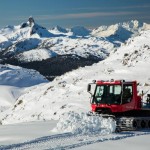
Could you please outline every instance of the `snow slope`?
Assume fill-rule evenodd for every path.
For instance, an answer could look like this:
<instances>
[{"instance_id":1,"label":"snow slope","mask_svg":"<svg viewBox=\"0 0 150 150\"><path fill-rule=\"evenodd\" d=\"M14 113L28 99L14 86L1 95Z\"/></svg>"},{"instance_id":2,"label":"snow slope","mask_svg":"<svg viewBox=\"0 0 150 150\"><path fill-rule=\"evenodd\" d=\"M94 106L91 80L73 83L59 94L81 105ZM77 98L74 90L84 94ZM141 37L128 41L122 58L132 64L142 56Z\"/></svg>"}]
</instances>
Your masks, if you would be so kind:
<instances>
[{"instance_id":1,"label":"snow slope","mask_svg":"<svg viewBox=\"0 0 150 150\"><path fill-rule=\"evenodd\" d=\"M7 65L0 65L0 85L6 85L20 87L28 87L38 84L43 83L48 81L44 78L44 77L34 70L25 69L17 66Z\"/></svg>"},{"instance_id":2,"label":"snow slope","mask_svg":"<svg viewBox=\"0 0 150 150\"><path fill-rule=\"evenodd\" d=\"M33 49L29 51L26 51L22 53L17 55L16 58L21 61L24 62L25 62L40 61L45 60L49 58L51 58L55 56L57 56L57 52L56 54L54 51L43 48L40 49L40 47L37 51L37 49Z\"/></svg>"},{"instance_id":3,"label":"snow slope","mask_svg":"<svg viewBox=\"0 0 150 150\"><path fill-rule=\"evenodd\" d=\"M90 110L90 106L89 99L90 101L90 96L86 91L87 84L91 82L94 79L98 80L99 79L107 80L112 78L117 79L133 80L137 80L139 84L139 94L143 89L145 94L150 93L150 72L148 72L150 66L150 62L149 58L150 54L150 41L149 43L150 35L150 30L146 31L143 31L136 37L129 39L124 46L123 46L116 51L111 53L110 57L105 60L93 65L93 66L82 68L78 68L80 69L65 74L65 75L56 78L53 82L43 85L39 86L18 98L17 105L21 99L22 103L13 108L8 111L0 114L3 119L2 123L5 124L15 123L29 121L42 120L59 119L64 113L72 111L77 112L75 113L82 112L86 112Z\"/></svg>"},{"instance_id":4,"label":"snow slope","mask_svg":"<svg viewBox=\"0 0 150 150\"><path fill-rule=\"evenodd\" d=\"M19 67L14 66L10 65L0 65L0 101L0 111L3 111L13 106L19 96L20 97L23 93L27 92L27 88L28 88L35 85L42 83L46 83L47 81L44 77L37 72L33 70L30 70Z\"/></svg>"},{"instance_id":5,"label":"snow slope","mask_svg":"<svg viewBox=\"0 0 150 150\"><path fill-rule=\"evenodd\" d=\"M22 96L20 95L26 92L24 90L17 87L12 86L8 86L0 85L0 92L1 90L0 95L0 112L4 111L9 108L13 106L18 97Z\"/></svg>"},{"instance_id":6,"label":"snow slope","mask_svg":"<svg viewBox=\"0 0 150 150\"><path fill-rule=\"evenodd\" d=\"M4 36L0 34L0 51L1 51L8 47L13 43L10 41Z\"/></svg>"}]
</instances>

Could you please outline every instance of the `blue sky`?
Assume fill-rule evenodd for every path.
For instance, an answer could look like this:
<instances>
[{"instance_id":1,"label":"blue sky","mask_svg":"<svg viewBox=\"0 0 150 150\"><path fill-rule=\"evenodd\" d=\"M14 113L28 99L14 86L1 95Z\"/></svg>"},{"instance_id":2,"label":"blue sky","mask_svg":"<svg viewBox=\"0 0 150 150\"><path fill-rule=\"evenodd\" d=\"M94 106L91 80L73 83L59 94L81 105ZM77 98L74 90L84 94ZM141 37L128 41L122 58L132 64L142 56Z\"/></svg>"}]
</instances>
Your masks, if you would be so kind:
<instances>
[{"instance_id":1,"label":"blue sky","mask_svg":"<svg viewBox=\"0 0 150 150\"><path fill-rule=\"evenodd\" d=\"M26 22L29 16L33 16L36 22L48 28L55 27L53 26L59 25L63 27L70 27L74 26L79 25L91 28L97 27L101 25L108 25L113 24L119 22L134 20L138 20L144 22L150 23L150 0L0 0L0 28L1 28L7 25L16 25L21 23Z\"/></svg>"}]
</instances>

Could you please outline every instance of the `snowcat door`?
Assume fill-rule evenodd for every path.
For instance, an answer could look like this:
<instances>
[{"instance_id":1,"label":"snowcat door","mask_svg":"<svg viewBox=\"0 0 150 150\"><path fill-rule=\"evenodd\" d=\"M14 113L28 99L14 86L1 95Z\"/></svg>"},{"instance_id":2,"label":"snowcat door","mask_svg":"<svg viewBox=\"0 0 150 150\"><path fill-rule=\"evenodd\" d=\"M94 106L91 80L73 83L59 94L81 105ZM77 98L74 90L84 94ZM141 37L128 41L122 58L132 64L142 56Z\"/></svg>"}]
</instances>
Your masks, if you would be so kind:
<instances>
[{"instance_id":1,"label":"snowcat door","mask_svg":"<svg viewBox=\"0 0 150 150\"><path fill-rule=\"evenodd\" d=\"M129 84L123 83L122 86L121 102L122 107L122 111L124 111L133 110L134 108L134 102L133 98L134 100L133 95L133 84Z\"/></svg>"},{"instance_id":2,"label":"snowcat door","mask_svg":"<svg viewBox=\"0 0 150 150\"><path fill-rule=\"evenodd\" d=\"M109 84L106 84L102 85L97 85L96 88L93 98L94 98L93 101L93 103L104 104L111 106L112 105L120 105L121 101L121 85Z\"/></svg>"},{"instance_id":3,"label":"snowcat door","mask_svg":"<svg viewBox=\"0 0 150 150\"><path fill-rule=\"evenodd\" d=\"M121 85L119 84L112 84L106 83L104 84L99 84L97 85L93 96L92 103L92 110L100 113L111 113L121 111L121 105L120 107L121 99Z\"/></svg>"}]
</instances>

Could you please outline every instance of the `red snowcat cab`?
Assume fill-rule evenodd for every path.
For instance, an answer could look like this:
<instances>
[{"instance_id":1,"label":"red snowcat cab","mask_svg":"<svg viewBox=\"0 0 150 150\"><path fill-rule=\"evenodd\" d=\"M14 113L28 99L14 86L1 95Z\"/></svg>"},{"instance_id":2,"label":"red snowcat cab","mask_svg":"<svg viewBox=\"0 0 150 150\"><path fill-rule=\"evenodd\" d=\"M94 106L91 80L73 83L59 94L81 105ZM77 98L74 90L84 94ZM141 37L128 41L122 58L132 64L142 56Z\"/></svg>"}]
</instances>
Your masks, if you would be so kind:
<instances>
[{"instance_id":1,"label":"red snowcat cab","mask_svg":"<svg viewBox=\"0 0 150 150\"><path fill-rule=\"evenodd\" d=\"M117 80L105 81L101 80L99 81L93 81L93 83L88 84L88 91L92 96L91 100L91 104L92 112L99 114L103 116L114 116L116 120L117 124L117 127L121 129L130 130L144 128L149 128L150 130L150 94L148 94L146 103L143 103L142 100L141 96L138 95L137 88L137 82L135 81L131 81ZM91 85L95 85L94 93L92 95L91 89Z\"/></svg>"}]
</instances>

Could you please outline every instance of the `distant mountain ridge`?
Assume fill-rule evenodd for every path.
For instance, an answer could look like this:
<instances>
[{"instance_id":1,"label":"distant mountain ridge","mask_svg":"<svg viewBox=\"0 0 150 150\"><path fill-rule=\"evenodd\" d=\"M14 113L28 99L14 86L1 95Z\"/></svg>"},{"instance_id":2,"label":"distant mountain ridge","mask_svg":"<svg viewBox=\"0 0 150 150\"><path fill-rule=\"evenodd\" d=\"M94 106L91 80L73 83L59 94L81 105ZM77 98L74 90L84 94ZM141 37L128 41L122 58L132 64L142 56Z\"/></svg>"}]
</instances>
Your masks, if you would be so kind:
<instances>
[{"instance_id":1,"label":"distant mountain ridge","mask_svg":"<svg viewBox=\"0 0 150 150\"><path fill-rule=\"evenodd\" d=\"M121 39L124 42L131 37L134 36L138 35L140 31L144 31L150 29L150 25L145 23L142 23L136 20L132 20L128 22L118 23L114 25L106 26L101 26L93 30L91 34L96 36L107 37L113 37L113 36L117 38L119 39L117 40Z\"/></svg>"},{"instance_id":2,"label":"distant mountain ridge","mask_svg":"<svg viewBox=\"0 0 150 150\"><path fill-rule=\"evenodd\" d=\"M71 29L67 29L57 26L49 30L36 23L33 17L29 17L28 21L21 24L17 26L7 26L0 30L0 62L4 64L5 63L22 66L27 66L31 69L31 67L29 67L28 63L33 64L31 63L38 62L47 61L49 64L49 59L58 57L60 58L65 55L66 61L67 63L67 59L70 59L70 56L77 55L79 60L80 58L82 63L78 61L79 67L84 65L90 65L95 62L100 61L108 57L110 53L114 51L123 44L126 40L139 34L140 30L141 31L147 30L149 28L148 24L143 23L139 23L137 20L133 21L121 23L109 26L101 26L95 29L91 30L81 26L72 27ZM71 67L70 70L75 69L74 67ZM83 60L84 60L89 63L84 63ZM38 71L36 67L32 68ZM88 58L92 58L89 64L90 59ZM45 75L42 71L41 74ZM17 62L16 64L13 62ZM64 61L65 64L65 58Z\"/></svg>"}]
</instances>

